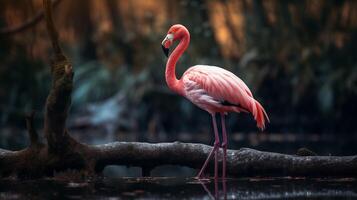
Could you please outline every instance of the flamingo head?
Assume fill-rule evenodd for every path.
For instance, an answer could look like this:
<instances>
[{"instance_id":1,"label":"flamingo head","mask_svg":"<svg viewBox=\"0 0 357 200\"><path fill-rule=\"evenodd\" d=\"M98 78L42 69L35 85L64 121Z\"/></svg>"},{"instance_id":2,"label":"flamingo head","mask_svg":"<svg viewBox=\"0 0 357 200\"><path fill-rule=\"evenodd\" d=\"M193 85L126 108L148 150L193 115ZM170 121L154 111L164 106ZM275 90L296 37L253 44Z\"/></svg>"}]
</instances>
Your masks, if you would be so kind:
<instances>
[{"instance_id":1,"label":"flamingo head","mask_svg":"<svg viewBox=\"0 0 357 200\"><path fill-rule=\"evenodd\" d=\"M162 48L164 52L164 53L168 58L169 53L169 49L170 47L173 43L175 41L182 38L184 34L185 30L186 31L188 32L186 28L182 25L180 24L176 24L172 26L171 26L166 36L162 42Z\"/></svg>"}]
</instances>

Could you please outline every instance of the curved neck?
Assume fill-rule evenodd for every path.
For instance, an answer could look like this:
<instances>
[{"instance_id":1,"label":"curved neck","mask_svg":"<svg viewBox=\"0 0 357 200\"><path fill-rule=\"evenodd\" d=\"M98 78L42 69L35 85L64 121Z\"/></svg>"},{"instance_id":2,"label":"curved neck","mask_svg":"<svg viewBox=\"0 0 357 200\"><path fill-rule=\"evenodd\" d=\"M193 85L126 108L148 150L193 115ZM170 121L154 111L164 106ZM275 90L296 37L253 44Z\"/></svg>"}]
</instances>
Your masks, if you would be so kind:
<instances>
[{"instance_id":1,"label":"curved neck","mask_svg":"<svg viewBox=\"0 0 357 200\"><path fill-rule=\"evenodd\" d=\"M190 41L190 36L188 30L184 31L184 34L178 45L173 52L169 57L166 66L166 71L165 76L167 84L171 90L172 90L180 94L182 94L182 90L179 84L179 80L176 77L175 70L177 61L181 56L188 46Z\"/></svg>"}]
</instances>

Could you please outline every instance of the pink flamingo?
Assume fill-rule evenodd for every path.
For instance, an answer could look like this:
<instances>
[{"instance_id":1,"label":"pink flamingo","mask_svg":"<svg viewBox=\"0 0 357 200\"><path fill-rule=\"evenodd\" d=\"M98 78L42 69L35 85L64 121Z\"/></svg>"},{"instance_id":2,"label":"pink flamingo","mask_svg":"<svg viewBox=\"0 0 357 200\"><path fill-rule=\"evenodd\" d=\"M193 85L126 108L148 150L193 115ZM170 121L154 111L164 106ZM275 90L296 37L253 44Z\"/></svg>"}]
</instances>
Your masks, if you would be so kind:
<instances>
[{"instance_id":1,"label":"pink flamingo","mask_svg":"<svg viewBox=\"0 0 357 200\"><path fill-rule=\"evenodd\" d=\"M257 127L262 130L265 128L265 120L270 121L264 109L259 102L254 99L252 93L243 81L231 72L215 66L201 65L197 65L190 68L184 73L181 79L177 80L175 73L176 63L188 46L190 41L190 34L184 25L176 24L171 27L168 32L162 43L162 47L166 56L168 56L169 48L176 39L180 41L178 45L168 59L166 66L165 76L167 84L171 90L185 97L197 106L211 114L215 137L214 145L206 160L196 178L202 178L203 173L212 157L215 152L215 167L214 171L216 180L218 177L218 154L220 143L215 115L220 112L222 127L222 141L223 155L222 178L226 177L227 140L227 135L225 125L225 115L229 112L241 112L252 113L257 123Z\"/></svg>"}]
</instances>

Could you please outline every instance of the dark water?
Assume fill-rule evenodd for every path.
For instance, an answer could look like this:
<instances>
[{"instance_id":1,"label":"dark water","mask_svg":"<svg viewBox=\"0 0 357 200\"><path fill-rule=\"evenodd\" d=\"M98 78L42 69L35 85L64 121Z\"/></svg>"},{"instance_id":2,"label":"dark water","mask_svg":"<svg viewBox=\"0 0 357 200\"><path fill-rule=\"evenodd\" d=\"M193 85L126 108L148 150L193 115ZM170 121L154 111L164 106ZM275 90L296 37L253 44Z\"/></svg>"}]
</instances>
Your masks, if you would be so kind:
<instances>
[{"instance_id":1,"label":"dark water","mask_svg":"<svg viewBox=\"0 0 357 200\"><path fill-rule=\"evenodd\" d=\"M218 181L210 180L200 181L190 178L123 178L113 179L105 178L99 180L72 182L61 180L46 179L26 181L4 180L0 180L0 199L108 199L112 200L121 199L326 199L357 199L357 180L353 179L305 179L277 178L273 179L255 178L229 179L226 181Z\"/></svg>"}]
</instances>

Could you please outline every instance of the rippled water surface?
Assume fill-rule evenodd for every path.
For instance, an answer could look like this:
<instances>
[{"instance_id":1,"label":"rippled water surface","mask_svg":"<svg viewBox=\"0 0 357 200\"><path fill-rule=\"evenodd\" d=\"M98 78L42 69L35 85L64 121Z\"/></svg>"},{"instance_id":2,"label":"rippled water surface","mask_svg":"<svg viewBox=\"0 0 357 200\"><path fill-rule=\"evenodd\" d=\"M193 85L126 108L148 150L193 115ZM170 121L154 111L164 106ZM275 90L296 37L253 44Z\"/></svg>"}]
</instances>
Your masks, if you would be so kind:
<instances>
[{"instance_id":1,"label":"rippled water surface","mask_svg":"<svg viewBox=\"0 0 357 200\"><path fill-rule=\"evenodd\" d=\"M189 178L120 178L113 179L106 178L98 180L71 182L60 180L46 179L26 181L4 180L0 180L0 199L108 199L112 200L119 199L326 199L357 199L357 180L353 179L306 179L276 178L272 179L256 178L229 179L225 181L219 181L215 182L213 179L200 181Z\"/></svg>"}]
</instances>

